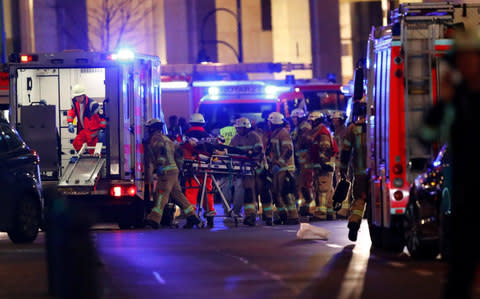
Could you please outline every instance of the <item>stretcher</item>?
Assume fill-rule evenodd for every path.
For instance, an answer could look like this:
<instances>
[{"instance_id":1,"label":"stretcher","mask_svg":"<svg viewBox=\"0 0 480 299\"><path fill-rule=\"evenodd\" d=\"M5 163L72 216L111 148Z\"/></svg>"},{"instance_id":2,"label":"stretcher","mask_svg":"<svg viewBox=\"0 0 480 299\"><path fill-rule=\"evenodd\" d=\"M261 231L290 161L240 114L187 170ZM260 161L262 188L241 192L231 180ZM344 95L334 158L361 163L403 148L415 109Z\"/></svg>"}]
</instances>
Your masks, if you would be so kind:
<instances>
[{"instance_id":1,"label":"stretcher","mask_svg":"<svg viewBox=\"0 0 480 299\"><path fill-rule=\"evenodd\" d=\"M232 209L228 201L223 193L218 181L218 176L222 177L230 175L239 176L250 176L255 175L255 170L258 162L255 160L246 156L240 155L210 155L212 156L199 155L199 159L195 160L185 160L183 169L186 176L194 177L193 178L201 188L201 194L197 209L199 218L206 195L206 184L202 184L201 182L207 182L207 177L212 178L213 185L216 189L228 211L228 216L233 216ZM207 219L207 224L212 227L214 223L210 223L214 219ZM238 219L234 217L235 225L238 226ZM197 177L199 176L203 177L202 181Z\"/></svg>"}]
</instances>

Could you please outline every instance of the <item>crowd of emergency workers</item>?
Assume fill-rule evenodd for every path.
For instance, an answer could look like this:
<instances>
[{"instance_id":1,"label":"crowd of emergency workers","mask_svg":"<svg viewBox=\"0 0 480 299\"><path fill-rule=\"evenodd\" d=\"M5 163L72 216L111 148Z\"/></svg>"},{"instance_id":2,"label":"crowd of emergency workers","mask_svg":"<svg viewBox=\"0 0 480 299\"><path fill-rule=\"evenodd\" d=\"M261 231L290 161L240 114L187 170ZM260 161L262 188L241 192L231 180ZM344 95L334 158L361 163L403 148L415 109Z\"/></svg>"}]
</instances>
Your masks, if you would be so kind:
<instances>
[{"instance_id":1,"label":"crowd of emergency workers","mask_svg":"<svg viewBox=\"0 0 480 299\"><path fill-rule=\"evenodd\" d=\"M186 218L185 228L200 227L204 225L197 211L201 188L205 184L207 195L203 203L204 216L208 226L213 227L213 217L217 215L214 204L216 198L211 178L193 177L186 163L210 155L227 156L231 153L240 154L255 162L254 170L250 174L225 176L220 179L221 191L232 207L224 206L226 216L242 219L245 226L256 226L257 220L267 226L278 225L293 225L306 221L333 220L339 218L349 218L350 239L355 240L365 206L366 194L364 160L362 156L365 152L365 101L355 101L351 123L346 124L346 114L340 110L329 114L318 111L309 112L301 108L294 109L288 118L278 112L271 112L263 122L257 122L245 117L237 117L232 124L234 137L222 136L220 132L233 132L224 127L217 133L205 131L206 121L201 113L191 114L188 127L185 123L179 125L175 116L170 118L169 131L164 130L167 124L158 119L152 119L146 123L145 149L147 181L152 182L153 206L146 218L146 224L159 229L168 202L172 202L179 206ZM334 209L333 195L338 181L347 178L360 181L353 189L353 196L348 196Z\"/></svg>"}]
</instances>

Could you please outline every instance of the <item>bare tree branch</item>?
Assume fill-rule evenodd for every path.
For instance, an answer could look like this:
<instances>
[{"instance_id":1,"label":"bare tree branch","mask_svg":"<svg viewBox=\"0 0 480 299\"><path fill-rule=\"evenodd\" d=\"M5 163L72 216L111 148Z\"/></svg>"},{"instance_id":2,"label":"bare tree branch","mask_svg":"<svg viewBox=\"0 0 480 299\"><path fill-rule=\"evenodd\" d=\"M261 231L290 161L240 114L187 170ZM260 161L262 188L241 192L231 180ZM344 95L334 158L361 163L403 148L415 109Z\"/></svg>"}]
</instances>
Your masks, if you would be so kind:
<instances>
[{"instance_id":1,"label":"bare tree branch","mask_svg":"<svg viewBox=\"0 0 480 299\"><path fill-rule=\"evenodd\" d=\"M121 45L125 36L137 31L138 27L145 18L152 14L156 7L150 0L101 0L102 2L98 8L89 8L89 27L94 28L101 45L102 50L107 51L114 49Z\"/></svg>"}]
</instances>

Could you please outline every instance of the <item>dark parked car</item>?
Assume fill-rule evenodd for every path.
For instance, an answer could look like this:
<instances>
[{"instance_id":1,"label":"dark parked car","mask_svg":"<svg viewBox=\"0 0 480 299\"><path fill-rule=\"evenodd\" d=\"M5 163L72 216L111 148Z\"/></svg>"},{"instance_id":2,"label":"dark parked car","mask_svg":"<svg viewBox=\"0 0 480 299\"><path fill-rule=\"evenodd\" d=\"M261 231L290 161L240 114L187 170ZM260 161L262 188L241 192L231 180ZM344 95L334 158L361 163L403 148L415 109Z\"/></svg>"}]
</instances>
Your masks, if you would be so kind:
<instances>
[{"instance_id":1,"label":"dark parked car","mask_svg":"<svg viewBox=\"0 0 480 299\"><path fill-rule=\"evenodd\" d=\"M442 259L446 259L450 251L451 221L451 162L447 145L444 145L435 159L430 165L427 170L416 178L411 188L409 201L405 215L405 239L408 250L413 258L424 259L435 258L440 252Z\"/></svg>"},{"instance_id":2,"label":"dark parked car","mask_svg":"<svg viewBox=\"0 0 480 299\"><path fill-rule=\"evenodd\" d=\"M15 243L26 243L33 242L36 238L43 222L43 202L39 163L39 157L34 150L30 149L18 134L16 130L12 128L6 120L0 118L0 231L6 231L10 239Z\"/></svg>"}]
</instances>

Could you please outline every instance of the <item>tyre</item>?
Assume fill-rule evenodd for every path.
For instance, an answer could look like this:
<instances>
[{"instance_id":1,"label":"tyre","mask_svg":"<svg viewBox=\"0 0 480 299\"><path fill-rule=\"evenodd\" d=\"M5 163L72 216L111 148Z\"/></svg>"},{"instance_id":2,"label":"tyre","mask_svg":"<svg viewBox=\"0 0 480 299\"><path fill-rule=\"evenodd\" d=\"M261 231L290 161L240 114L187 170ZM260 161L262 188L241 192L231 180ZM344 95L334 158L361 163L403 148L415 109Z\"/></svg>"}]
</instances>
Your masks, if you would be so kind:
<instances>
[{"instance_id":1,"label":"tyre","mask_svg":"<svg viewBox=\"0 0 480 299\"><path fill-rule=\"evenodd\" d=\"M40 224L41 215L40 206L38 200L34 196L27 194L23 194L18 202L15 210L13 227L8 231L8 235L10 239L13 243L32 243L36 238L38 234L40 228Z\"/></svg>"},{"instance_id":2,"label":"tyre","mask_svg":"<svg viewBox=\"0 0 480 299\"><path fill-rule=\"evenodd\" d=\"M405 239L407 248L412 258L417 259L434 259L438 255L439 251L439 243L438 239L430 238L425 237L425 235L420 224L420 212L418 207L414 201L410 201L407 207L405 215Z\"/></svg>"}]
</instances>

